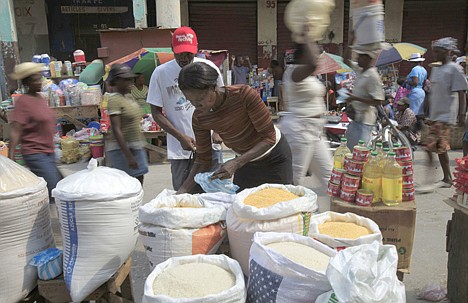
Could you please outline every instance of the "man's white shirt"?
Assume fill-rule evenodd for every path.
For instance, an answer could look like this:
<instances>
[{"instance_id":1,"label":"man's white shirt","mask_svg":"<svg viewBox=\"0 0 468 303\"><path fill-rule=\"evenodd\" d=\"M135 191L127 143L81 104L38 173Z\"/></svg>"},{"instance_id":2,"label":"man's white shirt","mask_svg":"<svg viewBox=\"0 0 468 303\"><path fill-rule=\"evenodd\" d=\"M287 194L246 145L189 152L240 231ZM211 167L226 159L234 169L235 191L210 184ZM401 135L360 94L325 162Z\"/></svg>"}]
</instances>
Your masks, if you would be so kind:
<instances>
[{"instance_id":1,"label":"man's white shirt","mask_svg":"<svg viewBox=\"0 0 468 303\"><path fill-rule=\"evenodd\" d=\"M178 64L175 59L172 60L157 67L154 71L150 80L147 102L153 105L164 108L167 118L174 126L177 130L190 137L194 138L194 133L192 127L192 116L195 109L193 105L187 100L179 88L178 83L178 78L181 68ZM185 151L178 140L168 133L167 138L168 159L188 159L190 156L190 151ZM217 87L223 87L224 85L221 73L216 65L210 61L205 59L195 57L193 62L204 62L216 69L219 75L217 82Z\"/></svg>"}]
</instances>

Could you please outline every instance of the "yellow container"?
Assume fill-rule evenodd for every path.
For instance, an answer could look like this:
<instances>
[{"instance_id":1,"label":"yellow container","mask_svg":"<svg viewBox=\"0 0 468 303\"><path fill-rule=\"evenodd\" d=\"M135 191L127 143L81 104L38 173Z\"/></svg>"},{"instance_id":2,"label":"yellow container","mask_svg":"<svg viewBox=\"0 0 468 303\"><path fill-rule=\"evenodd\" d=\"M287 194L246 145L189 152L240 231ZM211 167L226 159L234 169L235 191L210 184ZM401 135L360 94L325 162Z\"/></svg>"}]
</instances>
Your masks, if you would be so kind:
<instances>
[{"instance_id":1,"label":"yellow container","mask_svg":"<svg viewBox=\"0 0 468 303\"><path fill-rule=\"evenodd\" d=\"M382 183L382 197L383 203L388 206L392 206L399 205L402 201L403 182L402 181L402 167L395 161L395 152L389 152L388 159L383 170Z\"/></svg>"},{"instance_id":2,"label":"yellow container","mask_svg":"<svg viewBox=\"0 0 468 303\"><path fill-rule=\"evenodd\" d=\"M374 151L371 154L371 159L365 165L363 171L362 185L361 188L371 191L373 194L373 203L380 202L382 199L382 169L380 166L380 162L378 158L378 153Z\"/></svg>"},{"instance_id":3,"label":"yellow container","mask_svg":"<svg viewBox=\"0 0 468 303\"><path fill-rule=\"evenodd\" d=\"M344 165L345 155L351 152L350 151L346 146L347 140L346 138L341 138L341 145L335 150L333 158L334 158L334 163L333 167L339 169L343 169L344 167Z\"/></svg>"}]
</instances>

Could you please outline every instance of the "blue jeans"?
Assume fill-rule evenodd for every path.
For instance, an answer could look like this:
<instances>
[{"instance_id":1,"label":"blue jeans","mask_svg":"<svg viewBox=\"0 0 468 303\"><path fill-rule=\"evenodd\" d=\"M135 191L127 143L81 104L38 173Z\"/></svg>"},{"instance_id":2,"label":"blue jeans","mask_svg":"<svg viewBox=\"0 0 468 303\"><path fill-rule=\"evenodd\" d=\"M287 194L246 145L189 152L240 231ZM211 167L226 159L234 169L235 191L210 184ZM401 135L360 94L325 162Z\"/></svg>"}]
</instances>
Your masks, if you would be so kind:
<instances>
[{"instance_id":1,"label":"blue jeans","mask_svg":"<svg viewBox=\"0 0 468 303\"><path fill-rule=\"evenodd\" d=\"M106 152L106 156L110 162L110 167L115 168L121 170L125 172L129 175L136 178L145 175L148 171L148 162L145 149L130 149L131 152L135 159L137 163L138 167L137 169L133 169L129 167L125 155L121 149L116 149L118 150L114 150Z\"/></svg>"},{"instance_id":2,"label":"blue jeans","mask_svg":"<svg viewBox=\"0 0 468 303\"><path fill-rule=\"evenodd\" d=\"M38 154L33 154L23 155L23 158L26 164L33 173L40 177L44 178L47 184L49 195L50 201L53 202L54 201L51 196L51 192L56 186L59 181L63 178L56 165L55 160L55 153L40 153Z\"/></svg>"},{"instance_id":3,"label":"blue jeans","mask_svg":"<svg viewBox=\"0 0 468 303\"><path fill-rule=\"evenodd\" d=\"M373 125L368 125L360 122L352 121L348 126L346 133L347 143L347 147L352 151L355 145L358 145L358 141L360 140L364 140L366 146L368 144L372 137L372 131L374 127Z\"/></svg>"}]
</instances>

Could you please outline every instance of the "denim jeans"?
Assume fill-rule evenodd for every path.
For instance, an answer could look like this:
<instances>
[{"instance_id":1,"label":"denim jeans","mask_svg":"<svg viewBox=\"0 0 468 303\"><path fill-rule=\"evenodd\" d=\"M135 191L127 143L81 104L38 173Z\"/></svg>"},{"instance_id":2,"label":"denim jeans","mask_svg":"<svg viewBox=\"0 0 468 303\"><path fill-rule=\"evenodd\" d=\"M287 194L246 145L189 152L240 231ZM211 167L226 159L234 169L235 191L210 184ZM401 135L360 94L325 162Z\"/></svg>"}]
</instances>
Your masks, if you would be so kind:
<instances>
[{"instance_id":1,"label":"denim jeans","mask_svg":"<svg viewBox=\"0 0 468 303\"><path fill-rule=\"evenodd\" d=\"M51 192L56 186L59 181L63 178L56 165L55 160L55 153L40 153L38 154L33 154L23 155L23 158L26 164L33 173L40 177L44 178L47 184L49 195L50 201L53 202L54 201L51 196Z\"/></svg>"},{"instance_id":2,"label":"denim jeans","mask_svg":"<svg viewBox=\"0 0 468 303\"><path fill-rule=\"evenodd\" d=\"M352 121L348 126L346 133L347 143L347 147L352 151L355 145L358 145L358 141L360 140L364 140L365 144L367 145L371 139L372 137L372 131L374 127L373 125L368 125L360 122Z\"/></svg>"}]
</instances>

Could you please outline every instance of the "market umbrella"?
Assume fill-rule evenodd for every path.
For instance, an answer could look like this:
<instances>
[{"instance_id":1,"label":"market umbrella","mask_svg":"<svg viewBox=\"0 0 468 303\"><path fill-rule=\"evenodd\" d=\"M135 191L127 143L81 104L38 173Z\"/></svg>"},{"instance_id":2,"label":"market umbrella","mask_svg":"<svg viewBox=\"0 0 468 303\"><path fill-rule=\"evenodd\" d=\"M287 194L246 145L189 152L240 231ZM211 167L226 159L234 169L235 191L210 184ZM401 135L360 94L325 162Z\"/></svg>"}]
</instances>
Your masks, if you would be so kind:
<instances>
[{"instance_id":1,"label":"market umbrella","mask_svg":"<svg viewBox=\"0 0 468 303\"><path fill-rule=\"evenodd\" d=\"M125 64L132 68L133 73L142 73L145 77L146 83L149 83L152 73L157 66L169 61L174 58L171 48L143 48L121 58L106 64L106 70L110 70L110 67L114 64Z\"/></svg>"},{"instance_id":2,"label":"market umbrella","mask_svg":"<svg viewBox=\"0 0 468 303\"><path fill-rule=\"evenodd\" d=\"M408 43L395 43L390 47L382 50L377 57L375 63L376 66L381 66L396 63L410 58L412 53L420 53L422 56L427 50L427 49L414 44Z\"/></svg>"},{"instance_id":3,"label":"market umbrella","mask_svg":"<svg viewBox=\"0 0 468 303\"><path fill-rule=\"evenodd\" d=\"M336 72L341 73L352 70L349 66L345 64L342 57L335 55L329 53L323 52L320 56L318 60L318 66L314 74L315 75L325 74L332 73Z\"/></svg>"}]
</instances>

